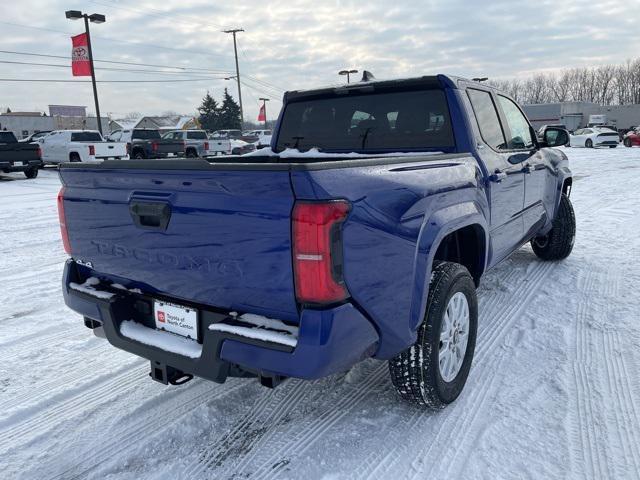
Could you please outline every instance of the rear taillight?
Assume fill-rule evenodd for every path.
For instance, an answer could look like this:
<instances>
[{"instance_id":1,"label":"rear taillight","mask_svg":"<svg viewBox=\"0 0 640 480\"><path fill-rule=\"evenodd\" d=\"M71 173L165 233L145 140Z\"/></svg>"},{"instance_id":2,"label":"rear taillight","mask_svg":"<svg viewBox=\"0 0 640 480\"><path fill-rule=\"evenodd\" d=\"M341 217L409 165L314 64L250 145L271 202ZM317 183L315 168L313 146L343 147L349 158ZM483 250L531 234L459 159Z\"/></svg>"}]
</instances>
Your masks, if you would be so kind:
<instances>
[{"instance_id":1,"label":"rear taillight","mask_svg":"<svg viewBox=\"0 0 640 480\"><path fill-rule=\"evenodd\" d=\"M131 143L127 143L126 146L126 151L129 156L131 153Z\"/></svg>"},{"instance_id":2,"label":"rear taillight","mask_svg":"<svg viewBox=\"0 0 640 480\"><path fill-rule=\"evenodd\" d=\"M186 149L186 143L183 139L182 143L183 151L187 150Z\"/></svg>"},{"instance_id":3,"label":"rear taillight","mask_svg":"<svg viewBox=\"0 0 640 480\"><path fill-rule=\"evenodd\" d=\"M66 218L64 208L64 199L65 187L63 186L59 192L57 199L59 221L61 234L62 239L65 252L71 256L71 249L68 235L68 231L66 223Z\"/></svg>"},{"instance_id":4,"label":"rear taillight","mask_svg":"<svg viewBox=\"0 0 640 480\"><path fill-rule=\"evenodd\" d=\"M89 150L89 155L91 156L95 156L95 147L94 145L90 145L88 146Z\"/></svg>"},{"instance_id":5,"label":"rear taillight","mask_svg":"<svg viewBox=\"0 0 640 480\"><path fill-rule=\"evenodd\" d=\"M209 149L209 144L208 142L204 142L204 148L207 152Z\"/></svg>"},{"instance_id":6,"label":"rear taillight","mask_svg":"<svg viewBox=\"0 0 640 480\"><path fill-rule=\"evenodd\" d=\"M342 249L342 234L341 227L348 214L350 207L348 202L342 200L326 202L296 202L292 215L293 255L296 296L298 301L302 303L319 304L335 303L346 299L349 295L343 280Z\"/></svg>"},{"instance_id":7,"label":"rear taillight","mask_svg":"<svg viewBox=\"0 0 640 480\"><path fill-rule=\"evenodd\" d=\"M153 152L157 152L158 148L158 144L157 142L153 142L152 141L151 146Z\"/></svg>"},{"instance_id":8,"label":"rear taillight","mask_svg":"<svg viewBox=\"0 0 640 480\"><path fill-rule=\"evenodd\" d=\"M42 150L39 146L37 150L38 159L42 159Z\"/></svg>"}]
</instances>

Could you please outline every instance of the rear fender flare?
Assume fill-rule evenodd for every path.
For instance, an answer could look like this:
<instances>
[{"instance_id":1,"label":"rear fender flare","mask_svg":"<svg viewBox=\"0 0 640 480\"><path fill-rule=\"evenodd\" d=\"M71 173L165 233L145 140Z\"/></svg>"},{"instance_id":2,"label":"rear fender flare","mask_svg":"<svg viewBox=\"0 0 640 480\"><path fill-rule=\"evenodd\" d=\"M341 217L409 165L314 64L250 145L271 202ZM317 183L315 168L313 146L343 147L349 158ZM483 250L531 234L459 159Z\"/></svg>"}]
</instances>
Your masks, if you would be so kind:
<instances>
[{"instance_id":1,"label":"rear fender flare","mask_svg":"<svg viewBox=\"0 0 640 480\"><path fill-rule=\"evenodd\" d=\"M478 225L482 228L484 235L484 256L481 260L483 273L486 267L488 248L489 231L486 219L479 205L471 201L445 207L433 213L423 224L419 234L414 265L414 280L409 325L414 335L425 314L429 286L434 258L440 244L445 237L455 231L471 225Z\"/></svg>"}]
</instances>

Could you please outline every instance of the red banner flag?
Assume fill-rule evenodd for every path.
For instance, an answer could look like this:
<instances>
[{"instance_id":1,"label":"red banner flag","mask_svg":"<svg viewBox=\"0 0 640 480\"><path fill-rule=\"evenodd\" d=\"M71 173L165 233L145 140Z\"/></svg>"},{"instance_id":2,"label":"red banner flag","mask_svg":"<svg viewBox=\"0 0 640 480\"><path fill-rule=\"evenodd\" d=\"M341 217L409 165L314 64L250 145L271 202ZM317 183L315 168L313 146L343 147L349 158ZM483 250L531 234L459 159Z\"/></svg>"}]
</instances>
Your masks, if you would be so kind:
<instances>
[{"instance_id":1,"label":"red banner flag","mask_svg":"<svg viewBox=\"0 0 640 480\"><path fill-rule=\"evenodd\" d=\"M86 32L72 37L72 76L91 76L91 71L89 58L87 37Z\"/></svg>"},{"instance_id":2,"label":"red banner flag","mask_svg":"<svg viewBox=\"0 0 640 480\"><path fill-rule=\"evenodd\" d=\"M257 120L260 122L265 122L266 120L266 111L264 103L260 108L259 114Z\"/></svg>"}]
</instances>

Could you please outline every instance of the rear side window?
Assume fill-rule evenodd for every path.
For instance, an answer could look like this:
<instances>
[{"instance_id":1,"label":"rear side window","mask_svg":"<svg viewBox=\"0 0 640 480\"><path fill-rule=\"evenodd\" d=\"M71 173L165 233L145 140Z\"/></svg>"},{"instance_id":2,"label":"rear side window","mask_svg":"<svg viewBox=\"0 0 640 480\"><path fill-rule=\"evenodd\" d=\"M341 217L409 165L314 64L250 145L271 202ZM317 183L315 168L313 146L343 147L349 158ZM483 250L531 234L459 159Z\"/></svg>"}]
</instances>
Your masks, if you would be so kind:
<instances>
[{"instance_id":1,"label":"rear side window","mask_svg":"<svg viewBox=\"0 0 640 480\"><path fill-rule=\"evenodd\" d=\"M296 148L304 151L313 148L324 150L365 152L372 151L443 150L452 149L455 145L447 101L443 90L425 90L368 94L352 93L347 96L302 100L290 104L286 107L278 139L277 151L281 151L287 148Z\"/></svg>"},{"instance_id":2,"label":"rear side window","mask_svg":"<svg viewBox=\"0 0 640 480\"><path fill-rule=\"evenodd\" d=\"M132 137L132 138L137 139L144 139L142 140L151 139L160 139L160 134L158 130L133 130Z\"/></svg>"},{"instance_id":3,"label":"rear side window","mask_svg":"<svg viewBox=\"0 0 640 480\"><path fill-rule=\"evenodd\" d=\"M504 135L496 108L489 92L472 89L468 89L467 92L472 105L483 140L494 149L499 150L507 147Z\"/></svg>"},{"instance_id":4,"label":"rear side window","mask_svg":"<svg viewBox=\"0 0 640 480\"><path fill-rule=\"evenodd\" d=\"M71 135L71 141L82 142L87 142L102 141L101 135L97 132L73 132Z\"/></svg>"},{"instance_id":5,"label":"rear side window","mask_svg":"<svg viewBox=\"0 0 640 480\"><path fill-rule=\"evenodd\" d=\"M531 132L530 126L525 116L513 101L503 96L499 95L498 100L506 118L510 133L507 143L509 149L529 149L534 147L534 141Z\"/></svg>"},{"instance_id":6,"label":"rear side window","mask_svg":"<svg viewBox=\"0 0 640 480\"><path fill-rule=\"evenodd\" d=\"M204 140L208 139L207 138L207 134L203 131L188 131L187 134L187 139Z\"/></svg>"},{"instance_id":7,"label":"rear side window","mask_svg":"<svg viewBox=\"0 0 640 480\"><path fill-rule=\"evenodd\" d=\"M4 131L0 131L0 143L16 143L17 141L16 137L15 136L12 132Z\"/></svg>"}]
</instances>

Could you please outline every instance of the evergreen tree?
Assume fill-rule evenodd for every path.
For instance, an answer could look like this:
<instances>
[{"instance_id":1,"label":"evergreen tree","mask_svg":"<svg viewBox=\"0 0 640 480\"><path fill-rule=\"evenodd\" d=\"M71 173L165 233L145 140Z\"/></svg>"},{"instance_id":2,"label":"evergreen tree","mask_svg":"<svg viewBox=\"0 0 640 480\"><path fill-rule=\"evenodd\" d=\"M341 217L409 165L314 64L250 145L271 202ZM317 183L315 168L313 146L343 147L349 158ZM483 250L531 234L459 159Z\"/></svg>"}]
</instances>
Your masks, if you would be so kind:
<instances>
[{"instance_id":1,"label":"evergreen tree","mask_svg":"<svg viewBox=\"0 0 640 480\"><path fill-rule=\"evenodd\" d=\"M200 107L198 107L199 116L198 120L203 129L210 131L214 131L222 128L220 120L220 109L216 100L212 97L208 91L207 92Z\"/></svg>"},{"instance_id":2,"label":"evergreen tree","mask_svg":"<svg viewBox=\"0 0 640 480\"><path fill-rule=\"evenodd\" d=\"M238 104L228 92L228 91L225 87L222 104L219 111L220 113L220 128L225 129L241 129L242 125L240 113L240 108Z\"/></svg>"}]
</instances>

